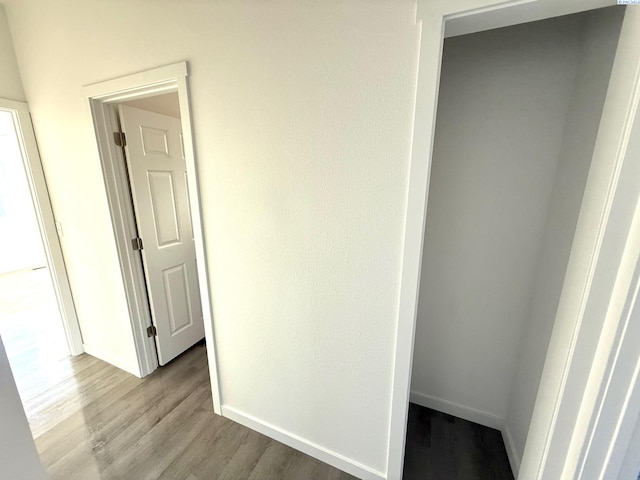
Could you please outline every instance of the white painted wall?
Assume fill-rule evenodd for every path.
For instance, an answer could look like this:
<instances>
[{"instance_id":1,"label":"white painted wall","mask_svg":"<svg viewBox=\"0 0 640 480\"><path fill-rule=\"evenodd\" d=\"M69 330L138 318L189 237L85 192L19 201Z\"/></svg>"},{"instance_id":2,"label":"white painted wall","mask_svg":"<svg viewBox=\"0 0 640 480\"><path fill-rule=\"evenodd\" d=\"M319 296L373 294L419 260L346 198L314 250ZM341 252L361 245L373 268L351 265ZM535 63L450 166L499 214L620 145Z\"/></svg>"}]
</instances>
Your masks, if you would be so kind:
<instances>
[{"instance_id":1,"label":"white painted wall","mask_svg":"<svg viewBox=\"0 0 640 480\"><path fill-rule=\"evenodd\" d=\"M12 39L4 6L0 3L0 65L3 65L0 69L0 98L5 98L13 100L24 101L25 97L19 72Z\"/></svg>"},{"instance_id":2,"label":"white painted wall","mask_svg":"<svg viewBox=\"0 0 640 480\"><path fill-rule=\"evenodd\" d=\"M391 387L409 163L418 39L414 3L403 0L372 3L366 0L337 1L211 2L127 2L126 16L117 2L59 0L55 5L32 0L6 1L26 93L33 115L56 216L64 225L63 247L85 343L102 346L125 360L134 356L124 296L91 122L81 95L83 85L187 59L190 63L193 122L210 272L223 404L384 475L386 467Z\"/></svg>"},{"instance_id":3,"label":"white painted wall","mask_svg":"<svg viewBox=\"0 0 640 480\"><path fill-rule=\"evenodd\" d=\"M445 43L426 225L412 381L412 401L498 428L506 415L512 379L519 354L519 343L527 313L563 140L563 134L579 59L581 18L567 17L448 39Z\"/></svg>"},{"instance_id":4,"label":"white painted wall","mask_svg":"<svg viewBox=\"0 0 640 480\"><path fill-rule=\"evenodd\" d=\"M38 456L29 426L14 379L2 340L0 337L0 478L9 480L37 480L46 478Z\"/></svg>"},{"instance_id":5,"label":"white painted wall","mask_svg":"<svg viewBox=\"0 0 640 480\"><path fill-rule=\"evenodd\" d=\"M521 459L522 455L561 292L585 185L597 134L614 57L624 9L615 7L585 14L581 59L564 136L559 167L553 191L536 278L527 315L525 330L520 343L520 356L512 387L504 429L510 438L511 447L516 459Z\"/></svg>"},{"instance_id":6,"label":"white painted wall","mask_svg":"<svg viewBox=\"0 0 640 480\"><path fill-rule=\"evenodd\" d=\"M606 347L612 345L612 330L618 323L623 310L620 300L620 288L629 288L629 265L625 263L625 246L633 239L629 232L640 193L640 139L637 116L640 62L640 10L627 7L622 27L583 200L552 335L540 383L521 467L524 477L538 469L540 454L545 454L546 459L540 472L540 478L573 478L571 471L589 425L592 408L596 403L598 391L597 377L601 380L606 369ZM620 395L624 389L614 388Z\"/></svg>"},{"instance_id":7,"label":"white painted wall","mask_svg":"<svg viewBox=\"0 0 640 480\"><path fill-rule=\"evenodd\" d=\"M126 16L117 2L59 0L55 5L34 0L5 0L27 95L30 102L55 211L65 231L62 243L86 343L124 362L135 361L124 295L89 114L81 96L83 85L186 59L190 61L192 105L212 291L224 404L372 470L385 472L391 380L406 202L418 42L414 3L404 0L372 3L364 0L322 2L283 0L260 4L255 2L127 2ZM432 38L436 22L426 22L422 38ZM488 4L488 0L464 1L470 9ZM446 0L428 2L428 8L445 9Z\"/></svg>"}]
</instances>

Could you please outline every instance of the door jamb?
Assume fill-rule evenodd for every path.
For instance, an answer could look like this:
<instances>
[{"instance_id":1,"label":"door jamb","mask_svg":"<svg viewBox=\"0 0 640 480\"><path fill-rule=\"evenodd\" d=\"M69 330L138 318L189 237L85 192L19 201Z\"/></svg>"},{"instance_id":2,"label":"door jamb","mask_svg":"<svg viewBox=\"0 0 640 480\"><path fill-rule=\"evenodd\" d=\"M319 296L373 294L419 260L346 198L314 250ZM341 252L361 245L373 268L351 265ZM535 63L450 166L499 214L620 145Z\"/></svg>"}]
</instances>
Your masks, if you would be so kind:
<instances>
[{"instance_id":1,"label":"door jamb","mask_svg":"<svg viewBox=\"0 0 640 480\"><path fill-rule=\"evenodd\" d=\"M139 369L138 376L144 377L158 368L154 339L147 336L147 329L151 321L141 258L131 247L131 240L135 235L135 218L126 180L126 172L121 153L115 145L112 135L115 119L110 106L115 103L172 92L178 92L187 176L190 187L188 190L196 252L196 259L211 382L214 411L219 414L221 405L209 283L200 199L200 192L192 131L188 83L188 70L187 61L170 65L90 85L83 87L89 115L95 130L98 152L102 168L126 297L129 310Z\"/></svg>"},{"instance_id":2,"label":"door jamb","mask_svg":"<svg viewBox=\"0 0 640 480\"><path fill-rule=\"evenodd\" d=\"M565 471L570 475L572 470L577 472L576 478L637 478L640 458L637 454L626 460L631 461L633 472L621 473L626 466L625 455L633 445L634 430L640 417L640 358L637 353L637 347L640 343L640 202L637 202L623 259L616 281L616 298L610 305L601 339L598 345L600 364L593 368L589 378L592 392L583 398L591 398L592 402L584 401L581 407L584 413L579 423L584 426L584 441L575 443L574 449L579 450L579 455L571 455L573 461Z\"/></svg>"},{"instance_id":3,"label":"door jamb","mask_svg":"<svg viewBox=\"0 0 640 480\"><path fill-rule=\"evenodd\" d=\"M0 99L0 110L10 112L12 115L19 146L22 154L22 161L30 192L53 286L67 343L69 353L74 356L84 353L82 338L58 233L43 169L27 103L5 99Z\"/></svg>"},{"instance_id":4,"label":"door jamb","mask_svg":"<svg viewBox=\"0 0 640 480\"><path fill-rule=\"evenodd\" d=\"M452 19L463 19L473 22L473 16L478 15L478 24L486 23L487 17L494 16L503 27L527 21L572 13L610 5L606 2L552 2L544 0L513 0L497 2L493 0L472 0L450 4L435 5L428 0L418 0L417 23L419 27L420 39L410 166L400 288L398 319L395 346L387 460L387 479L402 479L415 330L416 323L430 172L445 28L445 23ZM571 365L576 362L574 355L584 309L570 322L571 336L554 328L552 340L556 345L556 353L547 355L542 381L546 391L536 399L537 431L532 435L530 430L521 471L526 478L543 478L549 457L549 447L555 432L557 415L565 398L565 384ZM599 241L609 226L607 222L612 200L618 186L615 170L619 165L598 172L597 188L603 189L609 174L613 173L613 179L606 187L604 198L596 198L597 205L589 205L590 210L604 209L604 213L597 225ZM562 291L584 287L583 296L579 299L581 307L585 307L602 244L595 244L588 271L575 278L569 288L566 283ZM546 379L545 374L554 368L561 371L561 379L554 378ZM635 114L631 97L626 99L628 110ZM624 147L624 137L607 139L611 142L619 141ZM619 155L614 159L620 163L624 161L624 155ZM629 122L629 118L624 118L624 126Z\"/></svg>"}]
</instances>

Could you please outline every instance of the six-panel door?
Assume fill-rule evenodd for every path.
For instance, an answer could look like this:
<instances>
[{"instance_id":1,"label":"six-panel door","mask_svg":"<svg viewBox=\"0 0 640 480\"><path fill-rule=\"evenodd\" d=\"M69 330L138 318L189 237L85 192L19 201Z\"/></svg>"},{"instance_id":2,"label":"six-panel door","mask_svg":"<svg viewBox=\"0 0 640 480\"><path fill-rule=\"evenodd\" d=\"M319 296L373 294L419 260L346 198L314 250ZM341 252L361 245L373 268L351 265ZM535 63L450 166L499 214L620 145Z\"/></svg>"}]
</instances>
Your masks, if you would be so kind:
<instances>
[{"instance_id":1,"label":"six-panel door","mask_svg":"<svg viewBox=\"0 0 640 480\"><path fill-rule=\"evenodd\" d=\"M181 140L181 121L175 118L121 105L119 109L122 128L126 135L126 152L135 212L140 236L143 242L142 255L152 315L157 331L156 341L160 366L165 364L204 337L204 332L196 266L195 248L188 201L188 191Z\"/></svg>"}]
</instances>

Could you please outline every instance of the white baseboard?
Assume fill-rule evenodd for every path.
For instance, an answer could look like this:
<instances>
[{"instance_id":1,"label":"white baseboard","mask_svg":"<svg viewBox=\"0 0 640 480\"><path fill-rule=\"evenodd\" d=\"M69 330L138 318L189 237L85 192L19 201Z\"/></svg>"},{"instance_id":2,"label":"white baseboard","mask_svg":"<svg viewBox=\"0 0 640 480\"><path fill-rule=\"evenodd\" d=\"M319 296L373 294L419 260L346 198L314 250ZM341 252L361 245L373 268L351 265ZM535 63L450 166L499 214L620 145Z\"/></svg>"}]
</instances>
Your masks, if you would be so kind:
<instances>
[{"instance_id":1,"label":"white baseboard","mask_svg":"<svg viewBox=\"0 0 640 480\"><path fill-rule=\"evenodd\" d=\"M496 415L469 407L411 390L410 397L410 401L415 404L435 410L495 429L501 430L504 422L504 419Z\"/></svg>"},{"instance_id":2,"label":"white baseboard","mask_svg":"<svg viewBox=\"0 0 640 480\"><path fill-rule=\"evenodd\" d=\"M316 444L299 436L263 421L229 406L222 405L221 409L223 416L265 435L352 475L364 480L386 480L386 474L385 474L344 456L338 453Z\"/></svg>"},{"instance_id":3,"label":"white baseboard","mask_svg":"<svg viewBox=\"0 0 640 480\"><path fill-rule=\"evenodd\" d=\"M515 447L514 441L506 424L505 423L501 431L507 454L514 478L517 478L520 469L521 459Z\"/></svg>"},{"instance_id":4,"label":"white baseboard","mask_svg":"<svg viewBox=\"0 0 640 480\"><path fill-rule=\"evenodd\" d=\"M83 344L84 352L131 374L141 379L141 377L138 365L124 360L123 359L112 355L99 348L85 344Z\"/></svg>"}]
</instances>

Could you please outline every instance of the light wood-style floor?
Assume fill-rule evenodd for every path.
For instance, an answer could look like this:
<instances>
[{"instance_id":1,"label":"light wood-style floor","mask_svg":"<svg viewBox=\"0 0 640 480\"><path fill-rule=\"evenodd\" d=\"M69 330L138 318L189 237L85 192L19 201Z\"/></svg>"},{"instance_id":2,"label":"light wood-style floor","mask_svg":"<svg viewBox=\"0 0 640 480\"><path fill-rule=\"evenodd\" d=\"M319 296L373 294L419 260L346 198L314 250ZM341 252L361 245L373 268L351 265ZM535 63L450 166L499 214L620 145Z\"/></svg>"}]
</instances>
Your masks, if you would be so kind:
<instances>
[{"instance_id":1,"label":"light wood-style floor","mask_svg":"<svg viewBox=\"0 0 640 480\"><path fill-rule=\"evenodd\" d=\"M17 381L19 390L23 398L30 398L52 386L56 383L60 369L67 370L68 366L65 360L68 354L64 332L48 270L43 268L36 270L29 270L0 275L0 332Z\"/></svg>"},{"instance_id":2,"label":"light wood-style floor","mask_svg":"<svg viewBox=\"0 0 640 480\"><path fill-rule=\"evenodd\" d=\"M236 423L215 415L213 411L205 347L198 345L145 379L139 379L91 356L67 357L61 353L54 326L55 303L51 303L47 271L23 272L9 279L1 277L0 329L41 459L50 479L79 480L108 479L139 480L156 479L195 480L231 479L344 480L355 478L347 474Z\"/></svg>"},{"instance_id":3,"label":"light wood-style floor","mask_svg":"<svg viewBox=\"0 0 640 480\"><path fill-rule=\"evenodd\" d=\"M72 360L74 375L26 403L42 462L52 479L174 479L178 480L223 479L344 479L353 478L344 473L253 431L213 413L205 347L201 345L193 348L167 366L141 380L84 354Z\"/></svg>"},{"instance_id":4,"label":"light wood-style floor","mask_svg":"<svg viewBox=\"0 0 640 480\"><path fill-rule=\"evenodd\" d=\"M121 480L213 480L217 479L240 480L346 480L354 477L213 413L205 346L198 345L145 379L139 379L91 356L67 357L61 344L53 297L46 269L10 277L0 276L0 329L41 459L51 480ZM406 480L513 480L500 432L412 404L410 408L404 474Z\"/></svg>"}]
</instances>

